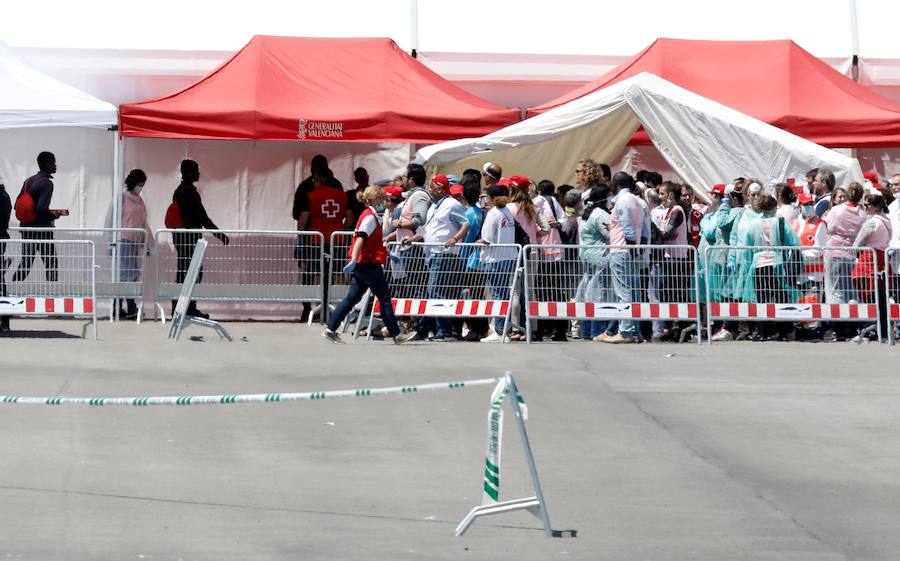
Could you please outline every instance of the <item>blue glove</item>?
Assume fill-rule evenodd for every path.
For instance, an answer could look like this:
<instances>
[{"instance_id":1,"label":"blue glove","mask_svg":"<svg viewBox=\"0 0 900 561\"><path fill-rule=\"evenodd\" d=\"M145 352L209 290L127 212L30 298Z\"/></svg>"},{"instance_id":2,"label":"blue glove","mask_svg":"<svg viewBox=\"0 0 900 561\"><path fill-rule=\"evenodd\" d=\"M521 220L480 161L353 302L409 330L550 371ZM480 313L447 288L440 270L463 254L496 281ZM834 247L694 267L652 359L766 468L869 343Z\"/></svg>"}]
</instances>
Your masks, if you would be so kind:
<instances>
[{"instance_id":1,"label":"blue glove","mask_svg":"<svg viewBox=\"0 0 900 561\"><path fill-rule=\"evenodd\" d=\"M352 273L354 271L357 264L355 261L351 261L346 264L342 269L344 273L348 275Z\"/></svg>"}]
</instances>

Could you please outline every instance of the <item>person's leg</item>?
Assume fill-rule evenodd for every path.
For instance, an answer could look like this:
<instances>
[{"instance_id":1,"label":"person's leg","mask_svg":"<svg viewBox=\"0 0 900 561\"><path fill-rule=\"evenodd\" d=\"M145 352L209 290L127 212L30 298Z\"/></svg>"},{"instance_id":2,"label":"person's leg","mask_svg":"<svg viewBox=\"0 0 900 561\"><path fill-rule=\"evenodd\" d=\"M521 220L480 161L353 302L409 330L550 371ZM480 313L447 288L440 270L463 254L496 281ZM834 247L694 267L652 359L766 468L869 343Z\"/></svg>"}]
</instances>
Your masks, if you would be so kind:
<instances>
[{"instance_id":1,"label":"person's leg","mask_svg":"<svg viewBox=\"0 0 900 561\"><path fill-rule=\"evenodd\" d=\"M366 286L360 279L358 274L355 270L352 275L347 294L345 296L328 318L327 327L332 331L336 331L342 322L354 307L362 298L366 290ZM361 264L356 267L363 267Z\"/></svg>"},{"instance_id":2,"label":"person's leg","mask_svg":"<svg viewBox=\"0 0 900 561\"><path fill-rule=\"evenodd\" d=\"M369 288L373 294L379 301L382 320L387 328L390 336L395 337L401 333L396 317L393 311L391 295L388 285L381 266L375 265L364 266L361 272L360 278Z\"/></svg>"},{"instance_id":3,"label":"person's leg","mask_svg":"<svg viewBox=\"0 0 900 561\"><path fill-rule=\"evenodd\" d=\"M43 242L39 246L45 269L45 278L50 282L56 282L58 279L58 264L55 244L53 243L54 237L53 232L47 231L39 232L39 237Z\"/></svg>"},{"instance_id":4,"label":"person's leg","mask_svg":"<svg viewBox=\"0 0 900 561\"><path fill-rule=\"evenodd\" d=\"M493 299L497 301L504 301L508 302L510 298L510 290L511 274L515 265L515 261L500 261L491 264L489 273L488 273L491 286L491 291ZM505 317L499 316L494 317L494 330L498 335L502 335L505 325Z\"/></svg>"},{"instance_id":5,"label":"person's leg","mask_svg":"<svg viewBox=\"0 0 900 561\"><path fill-rule=\"evenodd\" d=\"M7 289L6 280L7 264L5 252L6 248L6 244L0 241L0 297L4 297L8 296ZM10 328L9 320L10 321L9 316L0 316L0 332L8 332Z\"/></svg>"},{"instance_id":6,"label":"person's leg","mask_svg":"<svg viewBox=\"0 0 900 561\"><path fill-rule=\"evenodd\" d=\"M35 253L37 248L34 243L21 243L21 248L22 254L20 262L17 269L12 278L12 282L20 282L27 278L35 258ZM35 233L27 229L21 229L21 238L24 240L35 240Z\"/></svg>"},{"instance_id":7,"label":"person's leg","mask_svg":"<svg viewBox=\"0 0 900 561\"><path fill-rule=\"evenodd\" d=\"M618 303L629 303L633 302L635 285L634 284L634 276L630 252L619 252L610 255L610 264L613 281L613 289ZM621 336L628 338L637 338L637 327L634 321L628 320L618 320L618 331ZM609 327L606 332L609 333Z\"/></svg>"}]
</instances>

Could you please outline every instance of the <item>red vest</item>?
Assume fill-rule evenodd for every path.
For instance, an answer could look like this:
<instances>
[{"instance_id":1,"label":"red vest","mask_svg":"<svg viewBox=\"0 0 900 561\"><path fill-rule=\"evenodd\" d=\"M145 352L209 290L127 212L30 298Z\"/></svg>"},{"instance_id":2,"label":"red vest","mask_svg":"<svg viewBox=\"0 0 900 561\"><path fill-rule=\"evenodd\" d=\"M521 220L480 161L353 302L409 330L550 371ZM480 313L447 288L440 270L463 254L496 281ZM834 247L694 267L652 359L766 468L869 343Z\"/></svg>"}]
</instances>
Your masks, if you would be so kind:
<instances>
[{"instance_id":1,"label":"red vest","mask_svg":"<svg viewBox=\"0 0 900 561\"><path fill-rule=\"evenodd\" d=\"M797 233L802 246L811 246L815 245L815 238L816 232L822 221L822 220L814 216L804 222Z\"/></svg>"},{"instance_id":2,"label":"red vest","mask_svg":"<svg viewBox=\"0 0 900 561\"><path fill-rule=\"evenodd\" d=\"M377 223L375 231L364 239L358 261L360 263L385 265L387 258L387 252L383 244L381 225L378 215L369 207L366 207L358 219L352 242L348 254L348 260L352 260L352 249L355 244L357 237L355 232L359 230L364 220L369 216L373 216Z\"/></svg>"},{"instance_id":3,"label":"red vest","mask_svg":"<svg viewBox=\"0 0 900 561\"><path fill-rule=\"evenodd\" d=\"M326 244L330 243L330 237L332 233L344 229L343 221L347 210L347 195L341 190L328 187L320 187L308 192L310 218L307 226L307 230L322 232Z\"/></svg>"}]
</instances>

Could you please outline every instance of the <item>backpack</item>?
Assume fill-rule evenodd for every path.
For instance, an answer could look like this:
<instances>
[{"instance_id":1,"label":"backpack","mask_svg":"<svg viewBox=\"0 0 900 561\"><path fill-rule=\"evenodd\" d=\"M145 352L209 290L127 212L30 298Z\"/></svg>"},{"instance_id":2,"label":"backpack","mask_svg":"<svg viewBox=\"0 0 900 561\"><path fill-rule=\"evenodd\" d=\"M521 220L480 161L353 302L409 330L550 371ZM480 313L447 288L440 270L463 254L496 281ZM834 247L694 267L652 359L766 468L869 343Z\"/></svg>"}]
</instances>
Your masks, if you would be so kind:
<instances>
[{"instance_id":1,"label":"backpack","mask_svg":"<svg viewBox=\"0 0 900 561\"><path fill-rule=\"evenodd\" d=\"M182 228L184 224L180 207L177 201L173 201L167 209L164 221L165 227L169 229L177 229Z\"/></svg>"},{"instance_id":2,"label":"backpack","mask_svg":"<svg viewBox=\"0 0 900 561\"><path fill-rule=\"evenodd\" d=\"M34 222L37 218L36 207L35 202L32 196L28 191L28 182L26 181L23 185L22 191L17 198L15 204L15 215L21 224L29 224Z\"/></svg>"}]
</instances>

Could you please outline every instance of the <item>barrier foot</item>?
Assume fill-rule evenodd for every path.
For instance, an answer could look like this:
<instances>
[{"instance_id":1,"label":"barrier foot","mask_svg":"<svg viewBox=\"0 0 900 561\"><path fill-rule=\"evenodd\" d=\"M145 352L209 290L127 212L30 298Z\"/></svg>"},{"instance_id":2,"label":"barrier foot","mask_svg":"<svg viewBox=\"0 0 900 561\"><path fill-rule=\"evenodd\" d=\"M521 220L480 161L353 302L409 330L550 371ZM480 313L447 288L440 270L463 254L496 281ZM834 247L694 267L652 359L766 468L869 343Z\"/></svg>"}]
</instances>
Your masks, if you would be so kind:
<instances>
[{"instance_id":1,"label":"barrier foot","mask_svg":"<svg viewBox=\"0 0 900 561\"><path fill-rule=\"evenodd\" d=\"M487 515L504 513L519 510L527 510L541 520L541 503L536 496L525 498L505 501L495 504L478 506L473 508L461 522L457 527L455 531L455 536L462 536L467 530L474 520L481 516Z\"/></svg>"},{"instance_id":2,"label":"barrier foot","mask_svg":"<svg viewBox=\"0 0 900 561\"><path fill-rule=\"evenodd\" d=\"M225 328L220 324L222 323L212 320L191 316L185 316L184 320L189 324L191 324L211 328L217 332L221 338L224 338L231 342L233 339Z\"/></svg>"}]
</instances>

